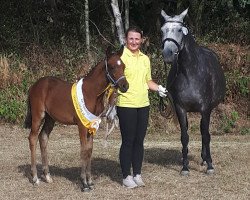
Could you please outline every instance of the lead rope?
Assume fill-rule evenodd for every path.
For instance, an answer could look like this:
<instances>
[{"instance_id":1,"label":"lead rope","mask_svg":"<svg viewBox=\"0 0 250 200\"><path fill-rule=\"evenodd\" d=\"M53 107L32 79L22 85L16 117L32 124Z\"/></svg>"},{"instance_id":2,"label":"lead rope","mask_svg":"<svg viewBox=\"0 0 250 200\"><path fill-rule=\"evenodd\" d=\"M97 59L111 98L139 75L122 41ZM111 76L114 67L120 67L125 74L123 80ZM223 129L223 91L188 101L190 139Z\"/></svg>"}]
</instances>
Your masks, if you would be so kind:
<instances>
[{"instance_id":1,"label":"lead rope","mask_svg":"<svg viewBox=\"0 0 250 200\"><path fill-rule=\"evenodd\" d=\"M169 87L168 87L167 82L166 80L166 84L167 92L166 91L167 96L166 96L170 103L170 106L164 102L163 97L160 97L159 107L160 113L161 115L167 119L174 118L175 122L177 117L176 114L176 112L172 96L168 89L169 88L171 87L175 80L177 76L178 72L178 57L179 53L177 54L176 65L176 71L175 76L172 81L169 85ZM165 61L164 64L165 72L167 75L167 67Z\"/></svg>"},{"instance_id":2,"label":"lead rope","mask_svg":"<svg viewBox=\"0 0 250 200\"><path fill-rule=\"evenodd\" d=\"M108 94L108 99L107 97L108 104L108 108L103 117L105 118L106 126L106 131L104 137L104 142L103 144L105 148L108 146L108 142L107 140L109 136L113 131L116 126L117 128L119 124L119 120L116 111L116 106L115 106L117 98L117 90L113 90L112 93L113 94ZM111 98L112 98L110 103L109 100L110 102L110 97Z\"/></svg>"}]
</instances>

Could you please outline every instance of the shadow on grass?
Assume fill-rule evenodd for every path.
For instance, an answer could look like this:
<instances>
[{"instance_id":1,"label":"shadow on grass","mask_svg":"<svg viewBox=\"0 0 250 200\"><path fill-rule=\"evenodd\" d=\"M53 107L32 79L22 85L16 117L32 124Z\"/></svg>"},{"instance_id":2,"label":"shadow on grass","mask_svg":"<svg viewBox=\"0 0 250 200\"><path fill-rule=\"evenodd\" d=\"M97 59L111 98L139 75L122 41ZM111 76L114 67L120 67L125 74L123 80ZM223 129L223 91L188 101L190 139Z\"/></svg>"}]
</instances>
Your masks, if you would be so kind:
<instances>
[{"instance_id":1,"label":"shadow on grass","mask_svg":"<svg viewBox=\"0 0 250 200\"><path fill-rule=\"evenodd\" d=\"M112 180L118 182L120 182L121 178L121 172L119 163L115 161L106 159L98 158L93 158L92 161L92 166L91 173L92 171L92 176L94 180L98 177L103 176L107 176ZM72 167L64 168L56 166L50 165L49 166L50 174L53 176L63 177L74 183L80 184L80 178L81 168L79 167ZM29 164L25 164L27 165L22 165L18 166L18 171L23 174L24 177L28 178L29 182L32 183L31 169ZM40 178L42 174L42 166L43 165L39 164L37 165L38 177Z\"/></svg>"},{"instance_id":2,"label":"shadow on grass","mask_svg":"<svg viewBox=\"0 0 250 200\"><path fill-rule=\"evenodd\" d=\"M80 168L78 167L63 168L51 165L49 166L50 172L51 176L52 174L52 179L54 175L55 176L64 177L74 183L76 182L80 175ZM18 171L21 173L23 173L23 176L29 179L29 182L32 183L31 168L29 164L25 164L27 165L22 165L18 166ZM42 166L43 165L39 164L37 166L38 177L40 178L42 174Z\"/></svg>"},{"instance_id":3,"label":"shadow on grass","mask_svg":"<svg viewBox=\"0 0 250 200\"><path fill-rule=\"evenodd\" d=\"M149 148L145 149L144 158L144 163L148 163L153 164L164 166L168 168L173 168L170 166L177 165L181 167L181 161L182 155L180 151L175 149L150 148ZM94 182L98 177L105 176L109 177L113 181L120 183L122 178L120 166L119 162L113 160L101 158L92 158L92 168L91 170ZM56 166L50 165L49 167L51 175L54 176L63 177L67 179L73 183L80 185L80 179L81 167L72 167L64 168ZM30 166L31 165L27 164L18 166L19 173L23 173L23 176L29 179L32 184L32 180ZM38 176L41 177L42 171L42 165L38 163L37 168L38 172ZM189 160L193 160L193 156L189 156Z\"/></svg>"},{"instance_id":4,"label":"shadow on grass","mask_svg":"<svg viewBox=\"0 0 250 200\"><path fill-rule=\"evenodd\" d=\"M153 147L155 148L151 148L145 149L145 151L144 162L148 162L147 163L159 165L176 170L177 171L179 171L175 169L171 166L179 166L179 170L181 170L182 166L182 154L180 150L174 149L167 149L157 148ZM194 160L194 156L189 154L188 157L189 161L190 161ZM192 169L191 167L190 169Z\"/></svg>"},{"instance_id":5,"label":"shadow on grass","mask_svg":"<svg viewBox=\"0 0 250 200\"><path fill-rule=\"evenodd\" d=\"M181 165L181 161L182 155L180 151L175 149L171 149L153 148L147 148L149 149L145 149L145 152L144 161L149 163L154 164L165 166L172 165Z\"/></svg>"}]
</instances>

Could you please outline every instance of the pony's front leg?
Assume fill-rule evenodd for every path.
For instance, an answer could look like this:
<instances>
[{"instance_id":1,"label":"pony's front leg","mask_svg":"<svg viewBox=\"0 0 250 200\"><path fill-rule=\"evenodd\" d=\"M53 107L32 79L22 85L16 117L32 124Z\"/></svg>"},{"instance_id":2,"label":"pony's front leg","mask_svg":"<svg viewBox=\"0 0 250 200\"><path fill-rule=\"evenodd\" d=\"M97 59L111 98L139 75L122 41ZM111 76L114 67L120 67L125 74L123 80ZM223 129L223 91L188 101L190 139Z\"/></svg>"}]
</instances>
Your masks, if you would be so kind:
<instances>
[{"instance_id":1,"label":"pony's front leg","mask_svg":"<svg viewBox=\"0 0 250 200\"><path fill-rule=\"evenodd\" d=\"M81 189L84 191L90 191L92 185L91 174L91 159L93 143L93 136L88 135L87 129L84 126L82 129L82 126L78 126L79 128L80 139L81 145L81 163L82 161L81 173L80 177L83 188Z\"/></svg>"},{"instance_id":2,"label":"pony's front leg","mask_svg":"<svg viewBox=\"0 0 250 200\"><path fill-rule=\"evenodd\" d=\"M93 146L93 136L92 134L87 136L87 149L86 156L87 154L86 158L87 162L86 171L86 175L87 183L89 187L89 189L93 189L94 187L93 180L92 182L91 169L91 161Z\"/></svg>"},{"instance_id":3,"label":"pony's front leg","mask_svg":"<svg viewBox=\"0 0 250 200\"><path fill-rule=\"evenodd\" d=\"M202 149L201 156L204 164L205 161L207 164L207 172L208 174L212 174L214 173L214 169L212 164L212 160L210 150L210 145L211 137L209 132L209 128L210 118L211 112L204 112L206 113L202 113L202 116L200 124L200 129L202 137Z\"/></svg>"},{"instance_id":4,"label":"pony's front leg","mask_svg":"<svg viewBox=\"0 0 250 200\"><path fill-rule=\"evenodd\" d=\"M188 132L188 126L187 115L186 111L182 109L182 108L177 105L176 108L176 110L180 126L181 131L181 135L182 151L183 160L182 161L183 167L181 171L181 175L187 176L189 173L189 169L188 164L189 166L188 155L188 150L189 136L187 130Z\"/></svg>"}]
</instances>

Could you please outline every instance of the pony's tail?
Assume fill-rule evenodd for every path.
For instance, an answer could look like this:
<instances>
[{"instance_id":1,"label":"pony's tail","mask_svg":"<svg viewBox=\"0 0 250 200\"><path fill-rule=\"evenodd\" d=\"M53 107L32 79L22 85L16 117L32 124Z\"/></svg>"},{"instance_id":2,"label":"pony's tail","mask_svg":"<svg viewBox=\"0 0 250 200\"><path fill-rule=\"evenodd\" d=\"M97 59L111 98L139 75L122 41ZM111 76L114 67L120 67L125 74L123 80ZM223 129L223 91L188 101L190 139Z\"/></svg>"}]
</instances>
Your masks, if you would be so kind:
<instances>
[{"instance_id":1,"label":"pony's tail","mask_svg":"<svg viewBox=\"0 0 250 200\"><path fill-rule=\"evenodd\" d=\"M24 124L24 128L28 128L27 129L31 128L32 124L32 119L31 108L30 103L30 99L28 96L27 103L27 112Z\"/></svg>"}]
</instances>

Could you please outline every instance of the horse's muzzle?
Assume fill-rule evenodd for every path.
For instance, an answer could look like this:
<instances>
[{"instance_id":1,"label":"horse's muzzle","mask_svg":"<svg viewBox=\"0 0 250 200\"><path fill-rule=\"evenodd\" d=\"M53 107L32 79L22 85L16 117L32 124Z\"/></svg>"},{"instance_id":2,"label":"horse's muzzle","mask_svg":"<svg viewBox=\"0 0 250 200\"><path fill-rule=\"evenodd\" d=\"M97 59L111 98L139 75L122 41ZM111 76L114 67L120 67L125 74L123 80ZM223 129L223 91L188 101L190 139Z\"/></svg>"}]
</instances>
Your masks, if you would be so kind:
<instances>
[{"instance_id":1,"label":"horse's muzzle","mask_svg":"<svg viewBox=\"0 0 250 200\"><path fill-rule=\"evenodd\" d=\"M117 85L119 89L122 93L124 93L128 90L129 86L129 84L126 79L122 79L124 80L119 81Z\"/></svg>"},{"instance_id":2,"label":"horse's muzzle","mask_svg":"<svg viewBox=\"0 0 250 200\"><path fill-rule=\"evenodd\" d=\"M162 53L164 61L164 62L168 64L173 63L176 58L177 54L177 53L168 48L164 48L166 49L163 49Z\"/></svg>"}]
</instances>

